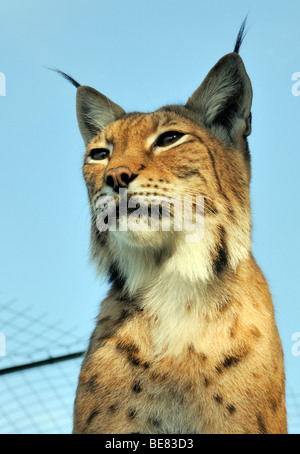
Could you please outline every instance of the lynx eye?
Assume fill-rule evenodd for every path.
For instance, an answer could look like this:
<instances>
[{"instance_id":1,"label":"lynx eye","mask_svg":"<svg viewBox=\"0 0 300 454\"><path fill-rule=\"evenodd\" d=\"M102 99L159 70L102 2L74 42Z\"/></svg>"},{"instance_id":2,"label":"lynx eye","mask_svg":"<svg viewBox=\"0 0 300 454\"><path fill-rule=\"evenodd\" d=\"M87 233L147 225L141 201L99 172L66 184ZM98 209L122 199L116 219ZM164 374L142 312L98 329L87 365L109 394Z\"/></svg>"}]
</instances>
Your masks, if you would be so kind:
<instances>
[{"instance_id":1,"label":"lynx eye","mask_svg":"<svg viewBox=\"0 0 300 454\"><path fill-rule=\"evenodd\" d=\"M167 131L159 136L155 144L155 147L165 147L169 145L174 143L180 139L184 134L176 131Z\"/></svg>"},{"instance_id":2,"label":"lynx eye","mask_svg":"<svg viewBox=\"0 0 300 454\"><path fill-rule=\"evenodd\" d=\"M108 149L102 148L95 148L90 151L90 158L94 160L103 160L109 157L110 152Z\"/></svg>"}]
</instances>

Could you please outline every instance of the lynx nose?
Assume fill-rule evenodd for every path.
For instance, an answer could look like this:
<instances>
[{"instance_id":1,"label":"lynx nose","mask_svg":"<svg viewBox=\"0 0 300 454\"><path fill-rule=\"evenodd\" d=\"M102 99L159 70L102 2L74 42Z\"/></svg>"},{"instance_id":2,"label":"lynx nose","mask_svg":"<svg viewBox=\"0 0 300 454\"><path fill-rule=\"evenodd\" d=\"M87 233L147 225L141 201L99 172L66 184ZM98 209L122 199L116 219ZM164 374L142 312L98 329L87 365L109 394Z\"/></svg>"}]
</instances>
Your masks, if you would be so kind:
<instances>
[{"instance_id":1,"label":"lynx nose","mask_svg":"<svg viewBox=\"0 0 300 454\"><path fill-rule=\"evenodd\" d=\"M121 188L128 188L128 186L131 181L139 175L134 173L127 167L123 166L118 166L120 167L109 169L106 173L104 179L108 186L112 187L116 192Z\"/></svg>"}]
</instances>

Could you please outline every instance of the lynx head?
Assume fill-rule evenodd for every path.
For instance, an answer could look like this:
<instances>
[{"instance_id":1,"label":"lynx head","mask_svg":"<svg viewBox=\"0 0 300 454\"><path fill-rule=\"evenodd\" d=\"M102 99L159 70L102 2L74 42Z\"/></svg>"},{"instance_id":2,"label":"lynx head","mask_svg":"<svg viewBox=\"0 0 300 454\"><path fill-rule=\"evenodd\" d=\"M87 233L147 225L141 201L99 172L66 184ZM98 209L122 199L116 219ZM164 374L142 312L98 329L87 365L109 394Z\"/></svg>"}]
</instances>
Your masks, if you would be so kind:
<instances>
[{"instance_id":1,"label":"lynx head","mask_svg":"<svg viewBox=\"0 0 300 454\"><path fill-rule=\"evenodd\" d=\"M80 131L86 146L83 171L88 190L92 216L91 253L100 270L110 274L115 284L118 278L122 284L140 272L137 268L145 270L163 266L191 280L209 281L219 277L228 269L234 270L240 261L246 258L250 252L251 223L249 201L250 161L247 138L251 131L251 112L252 88L242 60L238 53L244 30L243 22L234 52L226 55L212 68L200 86L183 105L167 105L152 113L127 113L119 106L93 88L77 85L77 115ZM146 218L150 217L150 206L155 198L177 198L182 200L189 195L195 207L195 198L199 196L203 198L204 236L196 243L186 241L186 232L174 229L174 211L171 210L171 231L151 230L118 229L120 198L120 188L124 191L127 202L132 198L142 198L147 207ZM117 229L100 231L95 220L103 208L99 209L99 199L115 201Z\"/></svg>"}]
</instances>

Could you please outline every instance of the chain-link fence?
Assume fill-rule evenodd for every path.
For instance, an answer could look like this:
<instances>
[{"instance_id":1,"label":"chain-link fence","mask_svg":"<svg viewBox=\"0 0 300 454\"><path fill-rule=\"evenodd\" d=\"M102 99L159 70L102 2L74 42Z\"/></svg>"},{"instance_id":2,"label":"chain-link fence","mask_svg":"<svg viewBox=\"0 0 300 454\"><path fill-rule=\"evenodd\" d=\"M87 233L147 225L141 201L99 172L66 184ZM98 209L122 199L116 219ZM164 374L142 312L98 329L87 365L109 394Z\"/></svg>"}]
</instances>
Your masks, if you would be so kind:
<instances>
[{"instance_id":1,"label":"chain-link fence","mask_svg":"<svg viewBox=\"0 0 300 454\"><path fill-rule=\"evenodd\" d=\"M0 394L1 398L0 421L0 433L5 434L25 434L29 433L40 434L49 434L53 433L60 434L67 434L72 432L72 415L73 405L79 370L81 362L81 358L77 358L18 371L0 376Z\"/></svg>"},{"instance_id":2,"label":"chain-link fence","mask_svg":"<svg viewBox=\"0 0 300 454\"><path fill-rule=\"evenodd\" d=\"M77 327L66 327L66 321L62 320L49 321L49 317L45 312L37 316L32 307L21 308L16 299L12 299L5 304L0 304L0 330L3 334L1 351L4 356L0 356L0 434L14 434L33 433L37 434L60 433L71 433L73 405L79 372L83 354L89 334L83 339L79 336ZM5 345L6 339L10 341Z\"/></svg>"}]
</instances>

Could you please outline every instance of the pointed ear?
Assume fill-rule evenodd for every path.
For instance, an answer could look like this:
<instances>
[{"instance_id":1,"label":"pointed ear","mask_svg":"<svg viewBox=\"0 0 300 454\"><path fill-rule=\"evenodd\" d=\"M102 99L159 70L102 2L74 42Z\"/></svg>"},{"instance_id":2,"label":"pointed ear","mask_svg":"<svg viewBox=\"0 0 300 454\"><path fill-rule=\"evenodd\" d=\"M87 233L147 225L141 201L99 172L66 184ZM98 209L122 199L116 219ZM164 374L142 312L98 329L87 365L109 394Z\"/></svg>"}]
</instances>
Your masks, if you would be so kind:
<instances>
[{"instance_id":1,"label":"pointed ear","mask_svg":"<svg viewBox=\"0 0 300 454\"><path fill-rule=\"evenodd\" d=\"M250 81L241 58L237 53L230 53L219 60L217 64L210 71L201 85L188 100L186 107L194 111L199 115L199 119L203 124L209 128L225 142L237 146L241 139L249 135L251 131L251 115L252 89Z\"/></svg>"},{"instance_id":2,"label":"pointed ear","mask_svg":"<svg viewBox=\"0 0 300 454\"><path fill-rule=\"evenodd\" d=\"M77 90L76 105L78 125L85 144L85 145L109 123L114 121L123 116L125 112L123 109L93 88L85 86L80 86Z\"/></svg>"}]
</instances>

